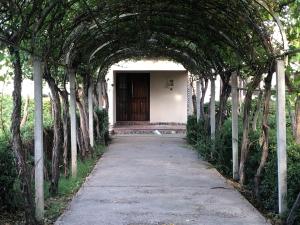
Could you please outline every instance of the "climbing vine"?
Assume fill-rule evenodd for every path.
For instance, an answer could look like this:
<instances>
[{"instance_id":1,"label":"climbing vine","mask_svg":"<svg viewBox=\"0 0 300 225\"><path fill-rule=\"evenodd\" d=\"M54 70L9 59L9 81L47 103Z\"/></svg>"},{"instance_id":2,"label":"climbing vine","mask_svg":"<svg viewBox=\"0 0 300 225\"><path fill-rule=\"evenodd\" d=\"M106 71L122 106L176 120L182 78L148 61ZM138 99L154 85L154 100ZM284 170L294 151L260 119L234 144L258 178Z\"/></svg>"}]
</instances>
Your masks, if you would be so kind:
<instances>
[{"instance_id":1,"label":"climbing vine","mask_svg":"<svg viewBox=\"0 0 300 225\"><path fill-rule=\"evenodd\" d=\"M240 185L246 182L245 172L248 160L251 155L249 140L250 125L252 112L262 107L262 155L256 175L256 193L259 189L261 174L268 160L269 130L268 120L270 96L270 77L274 72L274 60L281 57L286 59L287 63L286 79L289 92L288 100L289 110L295 142L300 144L300 62L299 48L300 44L300 2L296 0L278 0L274 1L264 0L192 0L188 1L176 0L171 1L151 0L102 0L19 0L13 1L5 0L0 2L0 60L3 60L3 52L9 53L8 59L13 70L14 89L11 134L11 141L25 204L25 213L27 224L37 224L34 215L32 184L29 166L24 157L21 130L21 114L22 102L21 89L24 76L32 78L27 70L32 67L32 58L37 57L44 63L43 77L50 87L53 112L53 141L51 163L51 195L57 195L60 172L59 159L63 157L64 175L68 176L68 162L70 150L68 133L69 129L68 106L69 108L68 91L66 87L71 70L76 72L77 104L79 111L78 144L82 159L93 155L93 150L89 144L87 116L87 92L90 86L94 87L95 105L99 105L99 95L103 94L108 104L104 78L111 65L125 59L166 58L180 63L193 74L193 79L201 82L203 97L206 92L209 79L220 74L223 84L217 115L217 130L220 130L226 119L227 102L231 91L230 76L233 71L238 71L240 77L247 85L245 104L243 106L243 134L240 167ZM266 89L262 92L263 103L253 107L253 93L264 80ZM98 128L102 126L99 121L106 121L96 116L101 114L97 110L94 114ZM205 118L204 105L204 97L200 101L201 107L201 118ZM95 129L99 139L106 135ZM100 85L104 91L99 92Z\"/></svg>"}]
</instances>

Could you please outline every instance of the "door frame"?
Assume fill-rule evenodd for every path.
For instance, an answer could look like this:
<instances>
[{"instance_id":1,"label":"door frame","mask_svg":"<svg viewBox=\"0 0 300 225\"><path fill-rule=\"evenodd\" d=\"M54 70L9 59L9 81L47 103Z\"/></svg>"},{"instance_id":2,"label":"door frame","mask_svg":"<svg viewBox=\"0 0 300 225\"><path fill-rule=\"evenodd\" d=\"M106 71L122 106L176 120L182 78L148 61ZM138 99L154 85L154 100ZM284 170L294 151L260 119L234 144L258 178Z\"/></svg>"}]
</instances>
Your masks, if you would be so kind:
<instances>
[{"instance_id":1,"label":"door frame","mask_svg":"<svg viewBox=\"0 0 300 225\"><path fill-rule=\"evenodd\" d=\"M135 122L135 120L130 119L132 118L130 106L127 106L127 107L129 111L129 117L131 117L126 119L128 120L119 120L118 115L119 110L118 103L118 87L117 83L118 79L118 76L127 75L127 76L134 75L143 76L149 78L147 79L148 93L148 100L147 105L148 111L146 112L147 114L146 116L147 120L139 121L140 122L150 122L150 87L151 89L150 85L151 73L147 71L115 71L115 75L114 77L115 83L114 87L115 85L115 108L116 122Z\"/></svg>"}]
</instances>

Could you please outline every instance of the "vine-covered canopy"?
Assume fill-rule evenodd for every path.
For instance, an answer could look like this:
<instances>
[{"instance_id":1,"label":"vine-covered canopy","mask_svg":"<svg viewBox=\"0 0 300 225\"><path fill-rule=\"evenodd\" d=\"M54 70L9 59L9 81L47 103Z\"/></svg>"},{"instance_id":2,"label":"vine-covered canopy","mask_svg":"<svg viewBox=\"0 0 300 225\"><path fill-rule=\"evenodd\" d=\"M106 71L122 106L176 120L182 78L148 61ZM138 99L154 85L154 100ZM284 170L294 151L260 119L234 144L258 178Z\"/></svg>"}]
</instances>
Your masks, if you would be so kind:
<instances>
[{"instance_id":1,"label":"vine-covered canopy","mask_svg":"<svg viewBox=\"0 0 300 225\"><path fill-rule=\"evenodd\" d=\"M183 64L186 68L195 74L206 76L214 75L214 73L243 67L248 71L254 72L268 64L270 60L281 53L287 45L280 22L264 0L168 0L164 1L152 0L69 0L57 1L34 0L17 2L9 1L1 5L1 33L0 40L15 43L14 37L10 37L15 29L20 29L11 21L12 17L19 21L24 28L17 36L27 40L34 52L54 61L75 66L94 71L100 68L103 74L109 66L121 60L136 57L163 57L171 59ZM280 42L274 39L274 27L278 27L281 35Z\"/></svg>"},{"instance_id":2,"label":"vine-covered canopy","mask_svg":"<svg viewBox=\"0 0 300 225\"><path fill-rule=\"evenodd\" d=\"M253 0L199 1L190 0L164 1L148 0L134 1L130 0L124 1L99 1L90 2L81 1L82 6L75 18L76 25L65 42L65 48L73 57L75 64L92 65L99 66L103 69L114 63L126 58L145 56L163 56L181 63L188 69L197 74L210 75L215 71L226 68L238 67L244 65L255 71L258 66L264 65L284 48L284 37L281 43L277 43L272 37L273 30L264 20L267 15L272 15L266 8L265 4Z\"/></svg>"},{"instance_id":3,"label":"vine-covered canopy","mask_svg":"<svg viewBox=\"0 0 300 225\"><path fill-rule=\"evenodd\" d=\"M81 159L93 154L94 132L100 140L108 135L107 112L109 108L108 86L105 77L110 66L122 60L148 58L166 58L182 64L193 76L189 76L189 87L193 93L192 101L195 115L197 109L199 113L195 119L195 147L207 141L209 160L214 161L215 153L222 158L222 169L224 158L230 164L229 149L221 144L223 137L229 140L221 129L232 112L232 170L233 178L238 180L243 187L249 180L246 168L253 174L255 193L260 200L259 188L263 177L262 172L266 165L267 159L273 145L269 139L269 115L271 111L272 78L276 68L277 88L277 132L278 174L278 188L265 200L270 206L270 198L278 191L280 213L285 213L287 196L286 123L285 103L295 102L295 111L288 109L296 142L300 143L299 55L286 60L288 55L300 52L299 31L299 18L300 0L295 0L0 0L0 61L7 61L13 72L9 73L14 82L11 134L7 139L15 155L18 178L23 195L26 224L36 224L35 219L42 221L44 213L43 116L42 80L46 80L51 92L53 127L53 140L51 164L50 191L53 196L58 194L58 183L60 175L60 155L63 147L63 160L66 177L70 164L72 177L77 177L77 153L81 153ZM35 164L36 206L33 201L31 175L31 165L26 159L31 157L31 152L23 149L21 126L22 92L22 79L33 77L35 85ZM240 149L238 148L239 140L238 90L246 90L241 109L243 132ZM251 145L250 128L255 132L260 114L262 118L260 133L255 145ZM214 79L218 74L222 81L219 103L215 102ZM204 101L209 82L211 78L210 86L211 96L209 116L204 109ZM212 133L200 141L197 133L202 129ZM252 98L262 83L264 77L264 88L259 90L259 96L253 105ZM249 157L250 153L259 155L257 150L262 153L260 161ZM291 94L285 102L285 80ZM271 159L269 174L275 171L275 161ZM265 191L275 184L274 178L265 178L273 181L270 186L264 184ZM246 84L246 88L239 86L237 77ZM226 107L231 93L232 106ZM198 122L200 118L204 121L203 126ZM80 122L77 123L77 108ZM226 157L221 155L226 148ZM291 45L288 44L285 29ZM70 89L66 88L68 78ZM105 100L105 110L101 110ZM300 187L295 181L294 187ZM223 150L217 151L218 146ZM97 128L95 133L93 124Z\"/></svg>"}]
</instances>

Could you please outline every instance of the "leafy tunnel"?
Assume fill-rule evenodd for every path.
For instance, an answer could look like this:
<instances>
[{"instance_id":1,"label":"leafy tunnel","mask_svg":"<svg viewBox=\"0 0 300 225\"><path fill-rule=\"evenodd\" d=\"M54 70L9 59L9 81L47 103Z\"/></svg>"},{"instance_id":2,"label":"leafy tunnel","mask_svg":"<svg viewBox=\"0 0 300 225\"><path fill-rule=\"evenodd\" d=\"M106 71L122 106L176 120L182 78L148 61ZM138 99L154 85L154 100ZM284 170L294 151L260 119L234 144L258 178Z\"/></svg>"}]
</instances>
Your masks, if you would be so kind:
<instances>
[{"instance_id":1,"label":"leafy tunnel","mask_svg":"<svg viewBox=\"0 0 300 225\"><path fill-rule=\"evenodd\" d=\"M217 131L224 121L221 115L231 91L230 79L233 73L250 80L245 100L243 116L243 135L239 173L240 182L243 186L245 179L244 169L249 149L249 132L252 95L261 82L265 82L265 99L270 99L271 85L271 78L276 68L276 60L286 60L291 51L284 29L278 14L289 3L263 0L124 0L46 0L14 1L6 0L0 3L0 49L8 49L14 69L14 105L12 130L12 147L16 156L18 169L20 174L27 205L32 205L32 196L26 161L22 153L22 141L20 137L21 102L21 85L24 71L21 65L24 61L23 52L32 57L35 72L41 71L51 90L54 103L54 131L55 135L53 147L51 189L53 194L57 193L59 174L59 156L64 138L68 138L68 130L64 123L68 118L60 118L61 111L67 114L68 98L69 93L66 89L66 81L77 73L76 87L71 85L72 91L78 91L81 85L84 101L70 101L71 106L79 108L82 143L83 152L93 151L89 147L87 108L89 88L101 82L105 82L105 75L112 65L125 59L166 58L181 64L198 80L214 80L218 74L223 82L219 109L217 115ZM25 214L31 222L35 220L29 206ZM267 144L268 131L264 130L263 138ZM268 110L264 109L264 118L267 118ZM268 147L266 143L263 148L266 152ZM266 163L262 160L261 168ZM76 93L78 99L81 94ZM63 110L60 101L64 104Z\"/></svg>"}]
</instances>

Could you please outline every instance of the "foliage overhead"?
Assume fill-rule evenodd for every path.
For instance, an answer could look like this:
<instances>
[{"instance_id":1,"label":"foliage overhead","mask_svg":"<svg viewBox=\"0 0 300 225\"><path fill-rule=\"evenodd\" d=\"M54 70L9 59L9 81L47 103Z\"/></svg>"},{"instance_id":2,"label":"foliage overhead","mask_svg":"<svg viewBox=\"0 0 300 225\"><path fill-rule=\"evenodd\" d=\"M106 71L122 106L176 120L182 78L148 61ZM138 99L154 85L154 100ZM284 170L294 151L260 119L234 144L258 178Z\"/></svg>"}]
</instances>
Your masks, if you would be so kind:
<instances>
[{"instance_id":1,"label":"foliage overhead","mask_svg":"<svg viewBox=\"0 0 300 225\"><path fill-rule=\"evenodd\" d=\"M22 49L26 49L53 64L68 65L74 67L79 71L96 71L100 68L100 74L105 72L109 66L123 59L147 57L165 57L183 64L189 70L195 74L206 76L214 76L216 72L244 67L252 72L252 76L261 67L266 65L285 50L286 42L283 27L278 17L279 13L291 10L290 16L296 18L294 23L300 23L297 17L298 1L291 1L294 5L280 1L244 0L209 0L191 0L187 1L179 0L168 1L148 0L135 1L131 0L43 0L11 1L7 0L0 3L0 40L6 46L16 46ZM274 38L275 27L282 31L279 39ZM294 36L299 34L299 30L287 30Z\"/></svg>"}]
</instances>

